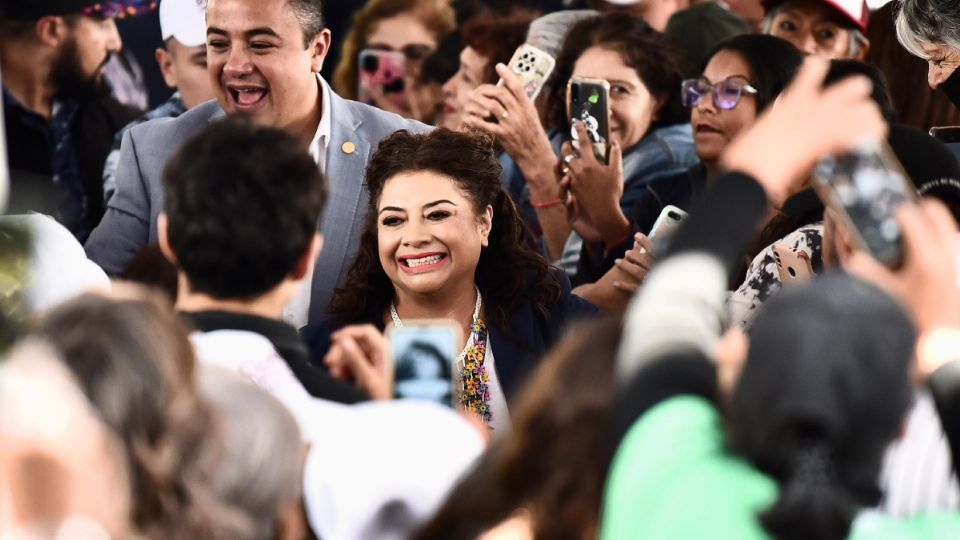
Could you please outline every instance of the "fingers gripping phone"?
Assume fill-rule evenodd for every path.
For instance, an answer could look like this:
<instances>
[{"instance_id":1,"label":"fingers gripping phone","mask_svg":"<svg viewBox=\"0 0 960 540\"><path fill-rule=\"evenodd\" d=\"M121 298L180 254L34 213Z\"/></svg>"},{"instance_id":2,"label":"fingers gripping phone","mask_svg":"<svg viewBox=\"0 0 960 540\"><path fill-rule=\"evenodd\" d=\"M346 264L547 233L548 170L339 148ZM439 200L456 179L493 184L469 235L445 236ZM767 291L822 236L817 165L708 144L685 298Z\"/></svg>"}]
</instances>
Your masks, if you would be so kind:
<instances>
[{"instance_id":1,"label":"fingers gripping phone","mask_svg":"<svg viewBox=\"0 0 960 540\"><path fill-rule=\"evenodd\" d=\"M794 284L807 282L812 280L814 275L809 257L804 251L799 251L782 244L774 244L772 248L775 261L782 284Z\"/></svg>"},{"instance_id":2,"label":"fingers gripping phone","mask_svg":"<svg viewBox=\"0 0 960 540\"><path fill-rule=\"evenodd\" d=\"M666 245L677 229L688 214L683 210L673 205L666 205L659 215L647 237L653 242L656 253L663 253L667 247Z\"/></svg>"},{"instance_id":3,"label":"fingers gripping phone","mask_svg":"<svg viewBox=\"0 0 960 540\"><path fill-rule=\"evenodd\" d=\"M598 160L604 163L608 163L609 148L609 96L610 84L605 80L581 78L574 77L568 82L567 93L568 113L571 123L570 130L572 139L579 150L583 151L579 146L579 135L576 129L574 121L582 122L588 134Z\"/></svg>"},{"instance_id":4,"label":"fingers gripping phone","mask_svg":"<svg viewBox=\"0 0 960 540\"><path fill-rule=\"evenodd\" d=\"M519 78L526 94L531 100L535 100L540 93L555 66L555 59L547 53L529 44L522 44L515 52L509 63L509 67ZM502 79L498 82L498 86L503 84Z\"/></svg>"},{"instance_id":5,"label":"fingers gripping phone","mask_svg":"<svg viewBox=\"0 0 960 540\"><path fill-rule=\"evenodd\" d=\"M377 49L364 49L359 53L358 100L367 104L376 105L371 89L376 88L385 96L396 101L403 101L406 97L406 91L404 78L406 74L406 59L403 52Z\"/></svg>"},{"instance_id":6,"label":"fingers gripping phone","mask_svg":"<svg viewBox=\"0 0 960 540\"><path fill-rule=\"evenodd\" d=\"M458 373L456 358L461 336L460 330L452 321L438 320L403 321L403 327L389 326L386 334L394 362L394 396L399 399L412 399L432 401L452 408L456 402L456 384Z\"/></svg>"},{"instance_id":7,"label":"fingers gripping phone","mask_svg":"<svg viewBox=\"0 0 960 540\"><path fill-rule=\"evenodd\" d=\"M835 211L861 249L868 251L876 260L891 268L899 266L903 259L902 232L895 214L900 205L916 201L916 191L886 142L862 147L855 151L836 158L831 157L821 160L814 172L814 186L825 205Z\"/></svg>"}]
</instances>

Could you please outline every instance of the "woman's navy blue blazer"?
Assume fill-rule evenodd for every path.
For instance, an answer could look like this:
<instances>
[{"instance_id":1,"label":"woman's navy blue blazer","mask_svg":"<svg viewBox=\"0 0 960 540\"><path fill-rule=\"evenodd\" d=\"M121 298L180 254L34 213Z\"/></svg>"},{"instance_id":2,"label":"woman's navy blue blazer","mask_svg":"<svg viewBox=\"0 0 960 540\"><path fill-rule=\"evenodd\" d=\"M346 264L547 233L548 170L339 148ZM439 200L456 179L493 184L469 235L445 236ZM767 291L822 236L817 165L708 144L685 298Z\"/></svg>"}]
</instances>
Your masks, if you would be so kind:
<instances>
[{"instance_id":1,"label":"woman's navy blue blazer","mask_svg":"<svg viewBox=\"0 0 960 540\"><path fill-rule=\"evenodd\" d=\"M495 359L496 371L509 404L544 355L562 336L567 325L576 320L596 316L597 307L572 293L569 280L560 270L554 269L554 273L561 285L562 293L558 302L549 307L547 317L540 313L532 303L525 303L510 316L509 329L505 330L489 324L489 339ZM300 332L311 349L313 359L323 359L331 344L331 335L345 326L353 324L372 324L383 331L384 326L382 309L370 314L366 319L349 321L337 316L325 317L315 324L304 327Z\"/></svg>"}]
</instances>

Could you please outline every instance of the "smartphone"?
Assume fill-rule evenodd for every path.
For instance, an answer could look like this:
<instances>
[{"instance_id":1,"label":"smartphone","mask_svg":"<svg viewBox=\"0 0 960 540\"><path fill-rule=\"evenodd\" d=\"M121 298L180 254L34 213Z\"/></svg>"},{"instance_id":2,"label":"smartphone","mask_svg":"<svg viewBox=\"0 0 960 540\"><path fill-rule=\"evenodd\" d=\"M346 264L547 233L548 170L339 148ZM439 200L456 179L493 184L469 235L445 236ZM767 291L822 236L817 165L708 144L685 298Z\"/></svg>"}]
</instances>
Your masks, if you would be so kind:
<instances>
[{"instance_id":1,"label":"smartphone","mask_svg":"<svg viewBox=\"0 0 960 540\"><path fill-rule=\"evenodd\" d=\"M814 275L811 262L806 252L795 250L783 244L774 244L772 248L775 261L782 284L793 284L809 282L813 279Z\"/></svg>"},{"instance_id":2,"label":"smartphone","mask_svg":"<svg viewBox=\"0 0 960 540\"><path fill-rule=\"evenodd\" d=\"M581 121L586 128L598 160L604 163L608 163L609 146L609 94L610 86L607 81L598 79L575 78L568 81L567 92L568 116L571 121L570 131L574 146L580 151L577 131L574 125L575 120Z\"/></svg>"},{"instance_id":3,"label":"smartphone","mask_svg":"<svg viewBox=\"0 0 960 540\"><path fill-rule=\"evenodd\" d=\"M658 237L662 240L665 240L674 234L679 225L689 215L685 211L673 205L666 205L661 212L650 231L648 238L652 240Z\"/></svg>"},{"instance_id":4,"label":"smartphone","mask_svg":"<svg viewBox=\"0 0 960 540\"><path fill-rule=\"evenodd\" d=\"M555 59L547 53L529 44L522 44L515 52L508 65L513 72L520 78L526 94L533 101L537 98L555 66ZM503 84L502 79L498 83L498 87Z\"/></svg>"},{"instance_id":5,"label":"smartphone","mask_svg":"<svg viewBox=\"0 0 960 540\"><path fill-rule=\"evenodd\" d=\"M953 154L960 162L960 126L946 126L942 127L934 127L930 129L929 134L944 143Z\"/></svg>"},{"instance_id":6,"label":"smartphone","mask_svg":"<svg viewBox=\"0 0 960 540\"><path fill-rule=\"evenodd\" d=\"M394 364L394 396L399 399L412 399L429 401L451 407L457 402L456 382L459 375L456 364L457 349L461 344L461 331L453 321L443 320L414 320L404 322L403 327L389 326L386 334Z\"/></svg>"},{"instance_id":7,"label":"smartphone","mask_svg":"<svg viewBox=\"0 0 960 540\"><path fill-rule=\"evenodd\" d=\"M358 66L359 70L358 79L358 101L371 105L377 105L371 93L371 88L376 88L388 99L401 106L407 102L405 83L404 79L406 74L406 58L402 52L378 49L362 49L359 54Z\"/></svg>"},{"instance_id":8,"label":"smartphone","mask_svg":"<svg viewBox=\"0 0 960 540\"><path fill-rule=\"evenodd\" d=\"M862 146L857 150L841 156L824 158L817 166L814 172L814 187L824 204L833 210L847 227L855 242L883 264L892 268L898 267L903 261L902 231L895 215L900 205L916 201L917 195L914 187L887 143L881 142Z\"/></svg>"}]
</instances>

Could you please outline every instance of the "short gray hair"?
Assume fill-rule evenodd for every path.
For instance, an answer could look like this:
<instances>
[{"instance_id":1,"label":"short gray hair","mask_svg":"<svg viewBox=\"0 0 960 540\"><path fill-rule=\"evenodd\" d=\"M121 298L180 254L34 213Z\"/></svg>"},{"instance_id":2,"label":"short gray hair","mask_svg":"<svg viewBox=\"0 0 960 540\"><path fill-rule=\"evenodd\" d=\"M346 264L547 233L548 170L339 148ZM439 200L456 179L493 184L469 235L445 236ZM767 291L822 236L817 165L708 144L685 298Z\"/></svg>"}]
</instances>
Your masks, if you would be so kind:
<instances>
[{"instance_id":1,"label":"short gray hair","mask_svg":"<svg viewBox=\"0 0 960 540\"><path fill-rule=\"evenodd\" d=\"M863 51L868 42L866 35L858 28L851 25L848 29L849 33L847 53L847 57L856 57ZM787 2L782 2L766 11L762 24L762 33L767 34L772 34L773 26L773 21L776 15Z\"/></svg>"},{"instance_id":2,"label":"short gray hair","mask_svg":"<svg viewBox=\"0 0 960 540\"><path fill-rule=\"evenodd\" d=\"M219 414L220 426L220 439L214 450L208 451L208 458L213 462L207 471L211 488L218 502L240 513L228 530L222 530L223 537L235 540L266 540L274 538L281 509L302 497L302 486L304 451L298 426L286 408L265 391L234 374L216 366L201 366L199 381L202 394Z\"/></svg>"},{"instance_id":3,"label":"short gray hair","mask_svg":"<svg viewBox=\"0 0 960 540\"><path fill-rule=\"evenodd\" d=\"M929 61L929 56L922 48L922 44L941 44L960 51L960 4L955 0L898 0L895 6L895 27L898 41L909 53Z\"/></svg>"}]
</instances>

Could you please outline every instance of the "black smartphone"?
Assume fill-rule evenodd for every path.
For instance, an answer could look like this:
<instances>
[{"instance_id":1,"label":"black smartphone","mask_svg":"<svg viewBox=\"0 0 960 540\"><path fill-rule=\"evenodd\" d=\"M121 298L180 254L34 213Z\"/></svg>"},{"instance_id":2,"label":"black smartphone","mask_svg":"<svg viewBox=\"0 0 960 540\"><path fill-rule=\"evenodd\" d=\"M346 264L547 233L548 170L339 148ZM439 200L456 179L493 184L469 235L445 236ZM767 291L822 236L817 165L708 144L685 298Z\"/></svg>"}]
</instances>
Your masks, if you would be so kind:
<instances>
[{"instance_id":1,"label":"black smartphone","mask_svg":"<svg viewBox=\"0 0 960 540\"><path fill-rule=\"evenodd\" d=\"M814 187L826 206L833 209L837 213L855 241L878 261L891 268L899 267L903 258L902 231L895 215L900 205L916 201L916 190L886 142L877 144L865 146L856 151L835 158L831 157L821 160L814 172Z\"/></svg>"},{"instance_id":2,"label":"black smartphone","mask_svg":"<svg viewBox=\"0 0 960 540\"><path fill-rule=\"evenodd\" d=\"M394 394L397 399L412 399L429 401L451 407L456 403L457 395L455 383L458 379L456 356L461 333L452 321L442 320L405 321L402 327L390 326L387 331L387 337L394 363Z\"/></svg>"},{"instance_id":3,"label":"black smartphone","mask_svg":"<svg viewBox=\"0 0 960 540\"><path fill-rule=\"evenodd\" d=\"M942 127L934 127L930 129L929 134L944 143L960 162L960 126L944 126Z\"/></svg>"},{"instance_id":4,"label":"black smartphone","mask_svg":"<svg viewBox=\"0 0 960 540\"><path fill-rule=\"evenodd\" d=\"M568 81L567 92L568 116L570 120L570 127L571 137L577 150L583 152L574 121L582 122L588 134L598 160L604 163L608 163L609 149L609 98L610 84L605 80L574 77Z\"/></svg>"}]
</instances>

